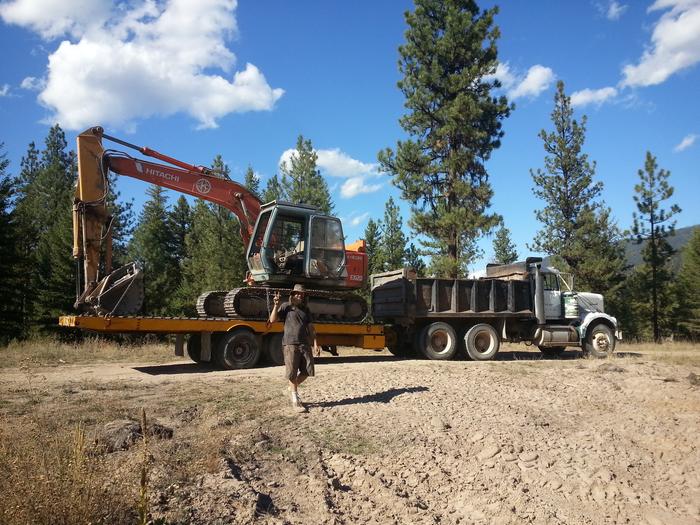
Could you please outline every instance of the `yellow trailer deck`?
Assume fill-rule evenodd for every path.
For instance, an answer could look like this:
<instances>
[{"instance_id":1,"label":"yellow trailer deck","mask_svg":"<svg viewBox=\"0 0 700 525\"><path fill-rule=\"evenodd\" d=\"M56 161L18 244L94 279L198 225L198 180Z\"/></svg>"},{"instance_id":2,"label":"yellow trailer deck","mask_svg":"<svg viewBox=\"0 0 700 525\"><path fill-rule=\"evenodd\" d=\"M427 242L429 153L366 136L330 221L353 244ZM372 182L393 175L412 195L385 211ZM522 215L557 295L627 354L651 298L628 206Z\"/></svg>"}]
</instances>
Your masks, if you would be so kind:
<instances>
[{"instance_id":1,"label":"yellow trailer deck","mask_svg":"<svg viewBox=\"0 0 700 525\"><path fill-rule=\"evenodd\" d=\"M273 323L239 318L191 318L137 317L61 316L58 324L63 327L108 333L148 333L176 335L175 354L182 356L186 349L189 356L196 362L207 362L213 359L223 368L249 368L255 366L263 353L275 364L282 363L281 340L284 325L280 322ZM382 349L386 346L384 325L370 324L314 323L319 346L352 346L367 349Z\"/></svg>"}]
</instances>

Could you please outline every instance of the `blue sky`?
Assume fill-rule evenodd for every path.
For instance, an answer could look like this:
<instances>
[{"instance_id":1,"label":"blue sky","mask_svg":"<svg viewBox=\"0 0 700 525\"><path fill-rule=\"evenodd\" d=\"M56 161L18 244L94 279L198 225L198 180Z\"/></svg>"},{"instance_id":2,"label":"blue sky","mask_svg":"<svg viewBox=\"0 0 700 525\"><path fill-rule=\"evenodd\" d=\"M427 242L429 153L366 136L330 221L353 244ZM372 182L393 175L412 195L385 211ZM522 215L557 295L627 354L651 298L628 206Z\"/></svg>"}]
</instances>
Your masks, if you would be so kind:
<instances>
[{"instance_id":1,"label":"blue sky","mask_svg":"<svg viewBox=\"0 0 700 525\"><path fill-rule=\"evenodd\" d=\"M376 152L406 137L398 124L405 102L398 88L398 49L406 29L403 13L412 8L412 1L247 1L219 0L115 3L105 0L0 0L0 43L4 58L0 76L0 136L15 174L29 141L42 142L51 123L60 123L73 146L76 133L92 125L103 125L108 133L196 164L208 164L220 152L238 179L250 164L265 182L272 175L300 133L312 141L331 189L337 215L343 218L348 241L361 237L369 217L381 218L387 197L400 198L387 176L376 173ZM487 166L495 192L492 209L503 216L522 256L539 227L533 211L542 205L532 194L529 169L542 167L544 153L538 131L549 128L556 80L562 79L576 104L576 116L589 116L585 151L597 164L597 179L605 182L604 197L622 228L631 225L633 189L647 149L657 157L660 166L671 171L674 200L683 210L677 227L700 224L700 176L700 0L615 1L605 0L511 2L500 2L499 76L517 109L504 123L505 138ZM145 184L121 178L118 189L139 208L144 198ZM473 266L478 269L491 255L491 238L483 239L484 259ZM407 223L409 206L400 202Z\"/></svg>"}]
</instances>

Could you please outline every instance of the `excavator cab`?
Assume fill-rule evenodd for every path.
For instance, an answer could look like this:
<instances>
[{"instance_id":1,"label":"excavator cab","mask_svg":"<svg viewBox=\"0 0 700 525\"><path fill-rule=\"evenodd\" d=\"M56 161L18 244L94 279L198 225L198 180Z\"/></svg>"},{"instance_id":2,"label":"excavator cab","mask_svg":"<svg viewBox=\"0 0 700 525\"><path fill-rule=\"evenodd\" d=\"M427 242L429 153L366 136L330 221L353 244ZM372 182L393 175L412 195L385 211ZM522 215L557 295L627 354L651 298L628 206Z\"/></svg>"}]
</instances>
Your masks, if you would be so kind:
<instances>
[{"instance_id":1,"label":"excavator cab","mask_svg":"<svg viewBox=\"0 0 700 525\"><path fill-rule=\"evenodd\" d=\"M312 282L318 285L321 280L323 285L336 286L347 278L344 239L340 220L323 214L315 208L307 205L273 201L262 207L248 247L247 256L252 281L278 284Z\"/></svg>"}]
</instances>

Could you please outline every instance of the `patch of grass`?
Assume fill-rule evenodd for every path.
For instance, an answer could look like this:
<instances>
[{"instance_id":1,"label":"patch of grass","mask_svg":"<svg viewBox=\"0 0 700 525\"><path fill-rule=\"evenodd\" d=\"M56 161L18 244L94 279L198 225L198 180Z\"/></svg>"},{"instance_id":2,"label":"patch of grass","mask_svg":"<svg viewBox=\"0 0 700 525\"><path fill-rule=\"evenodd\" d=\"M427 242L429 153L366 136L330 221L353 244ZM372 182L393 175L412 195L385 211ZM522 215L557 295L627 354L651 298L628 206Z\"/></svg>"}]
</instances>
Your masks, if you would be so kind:
<instances>
[{"instance_id":1,"label":"patch of grass","mask_svg":"<svg viewBox=\"0 0 700 525\"><path fill-rule=\"evenodd\" d=\"M163 343L143 343L131 344L112 341L97 337L85 339L77 343L63 342L56 338L45 337L19 341L13 341L8 346L0 347L0 368L19 367L23 361L30 360L37 366L59 366L69 364L82 364L112 362L153 362L160 363L186 358L178 358L174 355L173 346Z\"/></svg>"},{"instance_id":2,"label":"patch of grass","mask_svg":"<svg viewBox=\"0 0 700 525\"><path fill-rule=\"evenodd\" d=\"M648 343L640 343L632 344L620 343L616 349L616 354L628 354L628 357L638 357L634 354L641 354L642 358L670 364L695 367L700 367L700 344L689 342L665 342L660 344Z\"/></svg>"},{"instance_id":3,"label":"patch of grass","mask_svg":"<svg viewBox=\"0 0 700 525\"><path fill-rule=\"evenodd\" d=\"M116 476L107 465L103 457L90 451L85 430L82 425L56 432L50 432L33 422L15 420L13 424L0 426L0 470L3 474L0 478L0 522L9 525L31 523L36 524L75 523L121 523L134 521L133 500L128 488L128 481Z\"/></svg>"}]
</instances>

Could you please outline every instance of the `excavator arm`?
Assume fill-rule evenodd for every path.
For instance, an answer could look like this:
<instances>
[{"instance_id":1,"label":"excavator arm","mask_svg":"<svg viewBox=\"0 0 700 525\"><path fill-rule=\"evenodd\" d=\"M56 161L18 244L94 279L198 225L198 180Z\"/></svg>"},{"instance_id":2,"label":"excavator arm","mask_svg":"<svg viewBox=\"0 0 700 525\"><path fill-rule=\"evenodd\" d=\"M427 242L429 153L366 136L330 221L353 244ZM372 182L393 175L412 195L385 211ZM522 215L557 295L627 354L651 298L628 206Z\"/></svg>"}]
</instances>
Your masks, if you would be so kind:
<instances>
[{"instance_id":1,"label":"excavator arm","mask_svg":"<svg viewBox=\"0 0 700 525\"><path fill-rule=\"evenodd\" d=\"M208 168L188 164L145 147L140 147L105 134L101 127L92 127L80 134L77 139L78 177L73 208L73 258L83 261L82 267L83 279L77 290L76 308L82 311L94 311L101 314L126 315L139 309L143 300L142 271L133 263L111 272L111 219L106 202L108 191L108 171L138 179L206 200L222 206L234 213L240 222L241 234L244 244L248 244L260 211L261 201L243 185L217 175L214 171ZM138 151L142 154L167 163L163 164L134 158L124 152L103 149L103 138ZM101 265L105 276L100 280ZM104 247L104 261L101 256Z\"/></svg>"}]
</instances>

